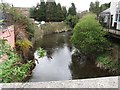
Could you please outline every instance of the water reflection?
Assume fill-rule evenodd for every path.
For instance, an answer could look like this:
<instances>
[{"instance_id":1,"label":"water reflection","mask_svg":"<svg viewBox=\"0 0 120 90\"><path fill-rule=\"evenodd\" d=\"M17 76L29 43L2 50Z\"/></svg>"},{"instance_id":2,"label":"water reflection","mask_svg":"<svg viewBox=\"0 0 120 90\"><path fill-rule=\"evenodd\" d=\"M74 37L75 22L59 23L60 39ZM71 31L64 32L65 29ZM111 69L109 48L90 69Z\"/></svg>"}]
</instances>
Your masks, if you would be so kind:
<instances>
[{"instance_id":1,"label":"water reflection","mask_svg":"<svg viewBox=\"0 0 120 90\"><path fill-rule=\"evenodd\" d=\"M82 58L80 59L79 57L75 57L73 54L72 59L72 61L70 65L69 64L70 71L71 69L72 79L79 79L92 78L105 76L109 76L111 74L112 76L112 73L109 73L105 70L101 69L95 66L97 65L95 64L94 60L92 61L86 60L86 58Z\"/></svg>"},{"instance_id":2,"label":"water reflection","mask_svg":"<svg viewBox=\"0 0 120 90\"><path fill-rule=\"evenodd\" d=\"M46 50L47 54L45 57L41 58L37 58L37 56L35 52L35 57L38 59L39 63L39 65L38 63L33 71L33 74L31 79L29 80L32 82L49 81L56 81L63 80L76 79L87 78L91 78L105 76L110 76L114 74L108 72L108 71L101 69L96 66L95 61L92 61L88 60L83 56L76 56L72 55L74 50L74 48L71 44L69 40L70 38L71 32L67 32L63 33L55 34L48 35L43 37L43 39L36 41L34 46L35 48L35 50L40 47L44 48Z\"/></svg>"}]
</instances>

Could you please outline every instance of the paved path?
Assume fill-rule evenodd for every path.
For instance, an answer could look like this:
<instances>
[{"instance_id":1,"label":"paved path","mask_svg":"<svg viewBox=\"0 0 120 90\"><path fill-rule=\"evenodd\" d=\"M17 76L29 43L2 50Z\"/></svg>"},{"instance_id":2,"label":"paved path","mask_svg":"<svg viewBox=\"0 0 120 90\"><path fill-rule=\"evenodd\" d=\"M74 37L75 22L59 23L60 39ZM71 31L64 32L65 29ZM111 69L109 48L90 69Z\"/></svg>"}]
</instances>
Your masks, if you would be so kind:
<instances>
[{"instance_id":1,"label":"paved path","mask_svg":"<svg viewBox=\"0 0 120 90\"><path fill-rule=\"evenodd\" d=\"M43 82L39 82L23 83L18 83L4 84L0 84L0 87L3 88L118 88L118 77L106 77L102 78L99 78L89 79L73 80L63 81L59 81Z\"/></svg>"}]
</instances>

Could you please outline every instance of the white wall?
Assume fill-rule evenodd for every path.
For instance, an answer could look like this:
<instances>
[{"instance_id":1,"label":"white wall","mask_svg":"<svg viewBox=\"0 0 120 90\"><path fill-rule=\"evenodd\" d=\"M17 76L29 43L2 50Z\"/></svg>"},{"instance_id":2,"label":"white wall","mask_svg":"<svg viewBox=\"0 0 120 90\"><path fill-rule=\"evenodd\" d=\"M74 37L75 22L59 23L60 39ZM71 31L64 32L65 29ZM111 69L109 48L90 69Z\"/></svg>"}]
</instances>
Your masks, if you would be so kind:
<instances>
[{"instance_id":1,"label":"white wall","mask_svg":"<svg viewBox=\"0 0 120 90\"><path fill-rule=\"evenodd\" d=\"M112 16L113 14L113 19L112 26L113 28L114 24L116 17L116 12L117 8L118 0L111 0L110 12Z\"/></svg>"}]
</instances>

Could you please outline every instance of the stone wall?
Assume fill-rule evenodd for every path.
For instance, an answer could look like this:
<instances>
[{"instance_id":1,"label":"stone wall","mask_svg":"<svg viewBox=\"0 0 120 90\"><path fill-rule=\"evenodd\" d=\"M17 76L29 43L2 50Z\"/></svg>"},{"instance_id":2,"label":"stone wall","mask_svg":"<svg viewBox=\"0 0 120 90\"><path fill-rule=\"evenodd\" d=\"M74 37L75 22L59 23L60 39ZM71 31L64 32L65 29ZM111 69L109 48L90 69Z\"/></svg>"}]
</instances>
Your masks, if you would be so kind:
<instances>
[{"instance_id":1,"label":"stone wall","mask_svg":"<svg viewBox=\"0 0 120 90\"><path fill-rule=\"evenodd\" d=\"M15 41L14 30L14 26L12 26L14 25L10 26L4 29L0 30L0 37L1 39L5 39L8 43L9 45L10 43L11 48L14 48L15 46Z\"/></svg>"}]
</instances>

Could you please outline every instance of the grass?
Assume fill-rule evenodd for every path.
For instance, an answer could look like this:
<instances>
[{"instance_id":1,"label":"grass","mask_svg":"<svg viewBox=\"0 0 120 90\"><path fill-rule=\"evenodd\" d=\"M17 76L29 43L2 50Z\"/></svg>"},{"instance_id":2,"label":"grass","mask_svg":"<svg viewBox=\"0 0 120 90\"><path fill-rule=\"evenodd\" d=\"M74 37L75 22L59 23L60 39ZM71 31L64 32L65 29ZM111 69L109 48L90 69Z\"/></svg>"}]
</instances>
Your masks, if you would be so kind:
<instances>
[{"instance_id":1,"label":"grass","mask_svg":"<svg viewBox=\"0 0 120 90\"><path fill-rule=\"evenodd\" d=\"M114 59L110 58L110 55L106 54L102 55L101 55L97 57L97 63L99 63L104 67L112 71L114 71L120 73L118 71L120 67L120 65L118 61L119 60L112 60Z\"/></svg>"}]
</instances>

